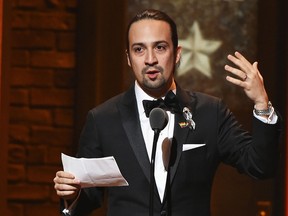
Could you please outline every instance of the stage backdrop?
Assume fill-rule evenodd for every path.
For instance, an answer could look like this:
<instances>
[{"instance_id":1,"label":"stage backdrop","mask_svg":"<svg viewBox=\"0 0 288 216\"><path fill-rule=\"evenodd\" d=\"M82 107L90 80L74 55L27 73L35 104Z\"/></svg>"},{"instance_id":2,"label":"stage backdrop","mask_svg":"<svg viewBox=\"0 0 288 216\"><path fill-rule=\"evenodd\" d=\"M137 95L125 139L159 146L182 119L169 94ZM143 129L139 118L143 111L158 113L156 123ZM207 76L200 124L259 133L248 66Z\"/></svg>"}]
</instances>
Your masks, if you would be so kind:
<instances>
[{"instance_id":1,"label":"stage backdrop","mask_svg":"<svg viewBox=\"0 0 288 216\"><path fill-rule=\"evenodd\" d=\"M249 130L251 126L251 119L253 106L244 94L242 90L228 83L225 79L227 74L224 70L224 65L228 63L226 57L229 53L233 53L237 50L244 54L251 61L255 61L257 53L257 0L246 1L242 0L173 0L128 0L128 18L129 20L137 11L148 8L160 9L168 13L175 21L178 27L179 42L183 49L181 64L177 72L177 82L186 89L203 92L223 98L228 105L238 118L241 123ZM265 181L257 182L246 176L238 174L235 170L225 165L221 165L217 173L213 188L212 201L212 216L243 216L241 215L251 216L260 215L263 209L266 213L265 215L270 215L272 209L273 185L273 181Z\"/></svg>"}]
</instances>

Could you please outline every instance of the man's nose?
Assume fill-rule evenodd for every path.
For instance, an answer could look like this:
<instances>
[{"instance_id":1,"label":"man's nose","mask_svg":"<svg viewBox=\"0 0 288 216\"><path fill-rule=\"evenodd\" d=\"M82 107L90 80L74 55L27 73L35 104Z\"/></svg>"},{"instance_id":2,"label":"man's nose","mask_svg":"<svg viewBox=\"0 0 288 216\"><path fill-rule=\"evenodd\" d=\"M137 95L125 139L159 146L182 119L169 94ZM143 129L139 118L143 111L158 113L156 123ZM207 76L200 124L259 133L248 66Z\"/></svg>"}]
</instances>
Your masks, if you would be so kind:
<instances>
[{"instance_id":1,"label":"man's nose","mask_svg":"<svg viewBox=\"0 0 288 216\"><path fill-rule=\"evenodd\" d=\"M147 51L145 60L145 64L148 65L154 65L158 63L158 62L157 58L153 50L148 50L150 51Z\"/></svg>"}]
</instances>

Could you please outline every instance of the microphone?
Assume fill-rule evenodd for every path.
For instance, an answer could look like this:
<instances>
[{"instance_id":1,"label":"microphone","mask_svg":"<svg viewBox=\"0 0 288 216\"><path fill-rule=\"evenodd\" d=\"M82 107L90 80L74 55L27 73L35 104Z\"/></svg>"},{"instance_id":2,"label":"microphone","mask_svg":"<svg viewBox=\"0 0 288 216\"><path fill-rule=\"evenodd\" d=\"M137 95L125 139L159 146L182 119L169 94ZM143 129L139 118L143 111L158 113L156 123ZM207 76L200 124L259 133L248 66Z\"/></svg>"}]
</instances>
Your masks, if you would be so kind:
<instances>
[{"instance_id":1,"label":"microphone","mask_svg":"<svg viewBox=\"0 0 288 216\"><path fill-rule=\"evenodd\" d=\"M155 159L157 143L159 136L160 132L165 128L168 122L168 117L167 112L160 108L153 108L149 115L149 119L150 125L152 129L154 132L154 136L152 150L150 168L150 201L149 212L149 216L153 216L154 210L154 192L155 178L154 174L155 166Z\"/></svg>"},{"instance_id":2,"label":"microphone","mask_svg":"<svg viewBox=\"0 0 288 216\"><path fill-rule=\"evenodd\" d=\"M167 112L160 108L155 108L150 112L149 117L150 125L152 129L155 133L155 130L158 130L159 132L165 128L168 122L168 117Z\"/></svg>"}]
</instances>

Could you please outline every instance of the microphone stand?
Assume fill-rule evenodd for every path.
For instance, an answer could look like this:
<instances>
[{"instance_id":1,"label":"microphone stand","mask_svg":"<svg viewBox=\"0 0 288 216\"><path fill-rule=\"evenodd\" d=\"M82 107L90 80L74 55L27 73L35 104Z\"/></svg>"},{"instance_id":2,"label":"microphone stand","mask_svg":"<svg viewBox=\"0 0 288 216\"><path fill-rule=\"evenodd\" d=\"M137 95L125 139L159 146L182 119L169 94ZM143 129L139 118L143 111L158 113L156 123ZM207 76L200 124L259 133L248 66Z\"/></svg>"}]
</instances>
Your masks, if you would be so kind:
<instances>
[{"instance_id":1,"label":"microphone stand","mask_svg":"<svg viewBox=\"0 0 288 216\"><path fill-rule=\"evenodd\" d=\"M149 117L150 125L152 129L154 132L154 136L152 150L151 156L150 171L150 194L149 205L150 203L149 210L149 216L153 216L154 210L154 196L155 178L154 174L155 168L155 159L157 143L160 133L160 131L164 129L168 122L168 117L166 111L160 108L155 108L150 112Z\"/></svg>"},{"instance_id":2,"label":"microphone stand","mask_svg":"<svg viewBox=\"0 0 288 216\"><path fill-rule=\"evenodd\" d=\"M154 194L155 178L154 174L155 168L155 159L157 143L159 137L160 131L159 129L155 129L154 132L154 136L152 150L151 158L150 169L150 197L149 204L150 202L149 211L149 216L153 216L154 212Z\"/></svg>"}]
</instances>

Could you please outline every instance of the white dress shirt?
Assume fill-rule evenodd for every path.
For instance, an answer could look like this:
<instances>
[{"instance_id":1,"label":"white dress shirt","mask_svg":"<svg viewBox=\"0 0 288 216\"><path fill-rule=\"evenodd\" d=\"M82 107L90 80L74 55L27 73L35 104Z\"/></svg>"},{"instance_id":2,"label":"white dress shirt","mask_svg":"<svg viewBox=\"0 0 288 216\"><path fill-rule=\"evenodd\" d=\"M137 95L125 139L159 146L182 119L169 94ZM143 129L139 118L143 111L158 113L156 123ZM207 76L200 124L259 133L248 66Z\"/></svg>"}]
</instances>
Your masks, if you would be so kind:
<instances>
[{"instance_id":1,"label":"white dress shirt","mask_svg":"<svg viewBox=\"0 0 288 216\"><path fill-rule=\"evenodd\" d=\"M175 115L168 111L167 110L168 119L168 123L164 129L160 133L156 148L155 165L155 180L161 201L163 200L165 189L167 175L167 171L165 169L162 157L162 143L165 138L172 138L173 136L174 127ZM145 93L140 87L136 81L135 84L135 92L140 121L141 127L142 132L146 146L147 151L150 161L151 161L152 148L154 135L154 131L152 130L150 124L149 119L150 118L146 117L142 101L145 100L155 100L158 98L154 98Z\"/></svg>"}]
</instances>

